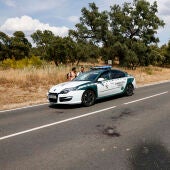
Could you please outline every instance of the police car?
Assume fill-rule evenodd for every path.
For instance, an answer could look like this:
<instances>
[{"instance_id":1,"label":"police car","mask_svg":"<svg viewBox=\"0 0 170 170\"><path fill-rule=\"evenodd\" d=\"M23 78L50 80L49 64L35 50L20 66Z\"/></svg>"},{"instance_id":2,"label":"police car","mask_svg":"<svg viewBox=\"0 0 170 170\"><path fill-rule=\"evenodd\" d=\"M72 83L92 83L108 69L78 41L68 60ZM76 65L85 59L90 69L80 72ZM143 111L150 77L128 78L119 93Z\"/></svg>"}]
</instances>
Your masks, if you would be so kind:
<instances>
[{"instance_id":1,"label":"police car","mask_svg":"<svg viewBox=\"0 0 170 170\"><path fill-rule=\"evenodd\" d=\"M48 99L51 104L82 104L85 106L90 106L94 104L97 99L99 99L120 94L124 94L128 96L129 96L133 95L135 87L136 87L136 82L134 77L123 71L117 69L113 69L112 70L110 66L100 66L91 68L91 70L81 74L73 80L56 85L51 88L47 94Z\"/></svg>"}]
</instances>

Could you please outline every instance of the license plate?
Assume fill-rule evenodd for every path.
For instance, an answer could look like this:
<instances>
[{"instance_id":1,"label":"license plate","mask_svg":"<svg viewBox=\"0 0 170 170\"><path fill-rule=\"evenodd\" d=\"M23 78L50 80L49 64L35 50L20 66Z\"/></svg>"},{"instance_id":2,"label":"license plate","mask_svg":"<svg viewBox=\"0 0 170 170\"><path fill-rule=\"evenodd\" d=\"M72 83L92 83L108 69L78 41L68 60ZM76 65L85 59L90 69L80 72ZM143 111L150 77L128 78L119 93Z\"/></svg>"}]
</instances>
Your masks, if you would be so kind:
<instances>
[{"instance_id":1,"label":"license plate","mask_svg":"<svg viewBox=\"0 0 170 170\"><path fill-rule=\"evenodd\" d=\"M53 99L57 99L57 96L53 94L51 94L50 93L49 98Z\"/></svg>"}]
</instances>

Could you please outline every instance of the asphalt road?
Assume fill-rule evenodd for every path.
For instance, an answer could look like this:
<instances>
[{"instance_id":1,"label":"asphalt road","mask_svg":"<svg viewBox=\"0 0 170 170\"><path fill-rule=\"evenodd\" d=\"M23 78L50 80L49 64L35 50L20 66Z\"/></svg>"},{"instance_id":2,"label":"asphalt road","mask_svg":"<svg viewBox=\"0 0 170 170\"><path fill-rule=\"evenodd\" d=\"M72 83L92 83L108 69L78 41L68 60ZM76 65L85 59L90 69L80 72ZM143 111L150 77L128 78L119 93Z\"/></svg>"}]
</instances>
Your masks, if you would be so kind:
<instances>
[{"instance_id":1,"label":"asphalt road","mask_svg":"<svg viewBox=\"0 0 170 170\"><path fill-rule=\"evenodd\" d=\"M137 88L134 95L130 97L120 96L103 100L99 100L95 105L90 107L74 106L49 106L48 104L3 112L0 112L0 170L77 170L126 170L130 169L137 170L166 170L170 169L170 82L139 88Z\"/></svg>"}]
</instances>

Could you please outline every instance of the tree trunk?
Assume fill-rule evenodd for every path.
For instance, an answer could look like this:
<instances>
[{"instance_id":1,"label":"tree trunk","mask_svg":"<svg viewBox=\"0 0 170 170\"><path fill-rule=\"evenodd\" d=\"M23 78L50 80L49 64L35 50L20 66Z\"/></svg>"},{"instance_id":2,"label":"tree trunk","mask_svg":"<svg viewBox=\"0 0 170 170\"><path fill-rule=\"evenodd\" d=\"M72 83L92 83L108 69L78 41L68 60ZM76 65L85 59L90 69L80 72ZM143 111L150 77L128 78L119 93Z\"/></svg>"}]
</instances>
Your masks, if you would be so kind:
<instances>
[{"instance_id":1,"label":"tree trunk","mask_svg":"<svg viewBox=\"0 0 170 170\"><path fill-rule=\"evenodd\" d=\"M78 67L80 60L80 58L79 60L78 58L76 66L77 65Z\"/></svg>"},{"instance_id":2,"label":"tree trunk","mask_svg":"<svg viewBox=\"0 0 170 170\"><path fill-rule=\"evenodd\" d=\"M58 62L55 60L54 61L55 65L58 66L59 66Z\"/></svg>"}]
</instances>

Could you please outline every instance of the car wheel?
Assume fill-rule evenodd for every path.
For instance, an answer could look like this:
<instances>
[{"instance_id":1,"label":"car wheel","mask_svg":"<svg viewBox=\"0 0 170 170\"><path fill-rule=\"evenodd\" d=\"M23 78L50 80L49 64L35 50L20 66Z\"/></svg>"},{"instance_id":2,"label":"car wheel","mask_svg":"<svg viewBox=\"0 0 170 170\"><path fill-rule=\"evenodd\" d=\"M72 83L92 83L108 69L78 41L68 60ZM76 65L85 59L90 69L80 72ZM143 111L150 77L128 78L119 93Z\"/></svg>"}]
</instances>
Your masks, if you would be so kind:
<instances>
[{"instance_id":1,"label":"car wheel","mask_svg":"<svg viewBox=\"0 0 170 170\"><path fill-rule=\"evenodd\" d=\"M82 103L83 105L88 107L89 106L93 105L96 99L96 96L94 91L90 90L87 90L83 93L82 98Z\"/></svg>"},{"instance_id":2,"label":"car wheel","mask_svg":"<svg viewBox=\"0 0 170 170\"><path fill-rule=\"evenodd\" d=\"M133 94L134 88L132 84L127 84L125 91L125 95L130 96L134 95Z\"/></svg>"}]
</instances>

